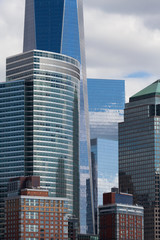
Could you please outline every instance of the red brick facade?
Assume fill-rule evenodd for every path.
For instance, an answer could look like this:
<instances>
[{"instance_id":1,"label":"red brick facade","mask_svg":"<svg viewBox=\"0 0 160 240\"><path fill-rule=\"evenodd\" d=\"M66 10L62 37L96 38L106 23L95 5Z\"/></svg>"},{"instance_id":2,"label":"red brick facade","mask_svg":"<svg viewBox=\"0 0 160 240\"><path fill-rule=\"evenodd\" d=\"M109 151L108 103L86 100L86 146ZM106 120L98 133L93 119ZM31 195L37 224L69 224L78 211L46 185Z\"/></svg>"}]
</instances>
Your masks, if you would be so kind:
<instances>
[{"instance_id":1,"label":"red brick facade","mask_svg":"<svg viewBox=\"0 0 160 240\"><path fill-rule=\"evenodd\" d=\"M123 214L122 214L110 213L112 214L108 214L100 215L99 222L99 228L100 240L110 240L114 239L121 240L121 239L126 240L131 240L129 239L136 240L143 240L143 217L141 216L136 216L127 214L129 213ZM116 235L117 231L119 233L119 237L118 239Z\"/></svg>"},{"instance_id":2,"label":"red brick facade","mask_svg":"<svg viewBox=\"0 0 160 240\"><path fill-rule=\"evenodd\" d=\"M48 191L31 189L22 190L20 196L13 197L8 198L6 201L6 240L32 240L30 239L39 240L48 240L59 239L63 240L68 239L68 220L66 216L67 212L67 208L66 201L62 199L48 197Z\"/></svg>"}]
</instances>

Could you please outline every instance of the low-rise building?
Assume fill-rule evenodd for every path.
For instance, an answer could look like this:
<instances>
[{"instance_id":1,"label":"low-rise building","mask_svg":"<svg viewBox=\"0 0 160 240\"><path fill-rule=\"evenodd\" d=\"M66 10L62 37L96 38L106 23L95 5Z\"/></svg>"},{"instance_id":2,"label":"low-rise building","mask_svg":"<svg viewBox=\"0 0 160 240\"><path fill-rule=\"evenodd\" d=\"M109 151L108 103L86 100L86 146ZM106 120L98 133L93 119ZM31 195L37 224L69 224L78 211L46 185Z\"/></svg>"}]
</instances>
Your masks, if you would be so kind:
<instances>
[{"instance_id":1,"label":"low-rise building","mask_svg":"<svg viewBox=\"0 0 160 240\"><path fill-rule=\"evenodd\" d=\"M99 206L99 239L102 240L109 240L114 239L119 240L123 239L142 240L144 239L143 233L144 227L143 220L143 216L144 212L143 207L137 205L133 205L133 196L129 194L113 192L109 193L104 193L103 196L103 206Z\"/></svg>"},{"instance_id":2,"label":"low-rise building","mask_svg":"<svg viewBox=\"0 0 160 240\"><path fill-rule=\"evenodd\" d=\"M39 177L21 177L19 178L11 179L8 186L8 196L5 202L6 229L5 238L7 240L56 240L63 240L68 239L68 218L67 199L63 198L59 198L49 197L48 190L42 189L38 186L40 184L34 184L39 182Z\"/></svg>"}]
</instances>

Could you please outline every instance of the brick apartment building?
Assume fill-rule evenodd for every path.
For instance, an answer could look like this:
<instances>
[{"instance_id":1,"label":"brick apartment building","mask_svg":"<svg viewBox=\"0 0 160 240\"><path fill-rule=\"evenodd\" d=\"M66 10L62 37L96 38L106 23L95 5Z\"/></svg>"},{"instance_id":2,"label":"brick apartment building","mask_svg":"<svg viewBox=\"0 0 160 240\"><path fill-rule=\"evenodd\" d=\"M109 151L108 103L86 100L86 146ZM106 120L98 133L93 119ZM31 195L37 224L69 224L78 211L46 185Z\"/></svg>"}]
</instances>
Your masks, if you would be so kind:
<instances>
[{"instance_id":1,"label":"brick apartment building","mask_svg":"<svg viewBox=\"0 0 160 240\"><path fill-rule=\"evenodd\" d=\"M59 239L63 240L68 239L68 217L67 200L64 198L54 198L48 196L48 190L42 189L39 187L40 183L40 177L20 177L18 178L11 179L8 185L8 196L5 202L5 217L6 215L5 238L7 240L59 240Z\"/></svg>"},{"instance_id":2,"label":"brick apartment building","mask_svg":"<svg viewBox=\"0 0 160 240\"><path fill-rule=\"evenodd\" d=\"M144 239L143 232L143 207L133 205L133 196L129 194L114 192L110 192L112 193L104 193L103 196L103 206L99 206L99 239L102 240L110 240L114 239L119 240L131 240L129 239L136 240L142 240Z\"/></svg>"}]
</instances>

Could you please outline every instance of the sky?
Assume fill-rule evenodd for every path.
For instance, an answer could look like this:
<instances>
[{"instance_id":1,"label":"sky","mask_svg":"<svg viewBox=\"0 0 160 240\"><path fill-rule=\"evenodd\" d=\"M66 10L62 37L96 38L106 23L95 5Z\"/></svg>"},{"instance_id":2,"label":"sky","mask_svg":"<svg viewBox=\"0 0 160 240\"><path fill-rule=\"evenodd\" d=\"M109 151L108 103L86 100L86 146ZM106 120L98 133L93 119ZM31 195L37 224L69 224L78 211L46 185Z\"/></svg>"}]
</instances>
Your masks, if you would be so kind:
<instances>
[{"instance_id":1,"label":"sky","mask_svg":"<svg viewBox=\"0 0 160 240\"><path fill-rule=\"evenodd\" d=\"M138 91L160 78L160 2L159 0L97 0L84 0L84 15L85 31L86 49L87 71L87 77L92 78L123 79L126 81L126 102L128 98ZM5 58L22 52L23 40L24 8L24 0L0 0L0 81L5 81Z\"/></svg>"}]
</instances>

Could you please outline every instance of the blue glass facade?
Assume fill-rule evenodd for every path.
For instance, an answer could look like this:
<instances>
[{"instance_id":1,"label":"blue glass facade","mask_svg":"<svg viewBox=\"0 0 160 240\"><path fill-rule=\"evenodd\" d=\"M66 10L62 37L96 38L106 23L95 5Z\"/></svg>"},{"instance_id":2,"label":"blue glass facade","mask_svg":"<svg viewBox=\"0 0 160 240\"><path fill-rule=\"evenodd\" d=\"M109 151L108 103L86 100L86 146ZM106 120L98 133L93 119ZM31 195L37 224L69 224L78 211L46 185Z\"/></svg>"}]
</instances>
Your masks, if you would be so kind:
<instances>
[{"instance_id":1,"label":"blue glass facade","mask_svg":"<svg viewBox=\"0 0 160 240\"><path fill-rule=\"evenodd\" d=\"M134 205L133 204L133 196L131 195L130 197L128 193L128 195L126 194L120 194L116 193L115 196L115 203L120 204Z\"/></svg>"},{"instance_id":2,"label":"blue glass facade","mask_svg":"<svg viewBox=\"0 0 160 240\"><path fill-rule=\"evenodd\" d=\"M72 57L76 59L81 63L81 54L80 37L78 13L79 13L78 4L76 0L35 0L26 0L25 28L24 29L24 52L34 49L37 49L46 51L50 51L64 54Z\"/></svg>"},{"instance_id":3,"label":"blue glass facade","mask_svg":"<svg viewBox=\"0 0 160 240\"><path fill-rule=\"evenodd\" d=\"M97 204L100 205L102 204L103 194L105 192L109 192L112 186L118 186L118 122L123 121L123 112L125 101L125 84L124 80L97 79L88 79L88 94L89 112L90 128L91 146L92 168L93 183L94 201L94 205L96 210ZM90 225L90 221L88 221L88 232L91 228ZM97 178L97 181L94 179ZM89 193L86 194L89 196ZM86 204L89 205L89 203Z\"/></svg>"},{"instance_id":4,"label":"blue glass facade","mask_svg":"<svg viewBox=\"0 0 160 240\"><path fill-rule=\"evenodd\" d=\"M78 61L70 57L64 55L43 51L34 50L8 58L7 61L6 72L7 82L0 84L0 133L1 137L0 144L0 212L0 239L3 239L2 235L4 230L4 201L7 191L7 183L10 178L20 176L40 176L41 186L48 189L51 197L67 198L68 203L69 214L79 218L79 110L80 70Z\"/></svg>"},{"instance_id":5,"label":"blue glass facade","mask_svg":"<svg viewBox=\"0 0 160 240\"><path fill-rule=\"evenodd\" d=\"M102 205L103 201L103 194L104 192L108 192L113 186L118 186L118 141L110 140L97 138L99 139L95 139L91 140L91 144L92 162L95 158L96 159L97 173L97 184L98 184L97 188L98 192L98 205Z\"/></svg>"},{"instance_id":6,"label":"blue glass facade","mask_svg":"<svg viewBox=\"0 0 160 240\"><path fill-rule=\"evenodd\" d=\"M73 57L76 59L81 63L80 43L79 32L78 19L77 4L78 3L74 0L66 0L65 3L65 9L63 26L63 30L62 47L62 53L69 56Z\"/></svg>"},{"instance_id":7,"label":"blue glass facade","mask_svg":"<svg viewBox=\"0 0 160 240\"><path fill-rule=\"evenodd\" d=\"M88 86L88 95L89 111L90 127L90 131L91 139L97 138L101 138L114 140L118 141L118 127L117 123L123 120L123 113L125 101L125 84L124 80L97 79L89 79L87 80Z\"/></svg>"},{"instance_id":8,"label":"blue glass facade","mask_svg":"<svg viewBox=\"0 0 160 240\"><path fill-rule=\"evenodd\" d=\"M86 210L84 207L86 204L86 178L92 178L90 173L92 168L91 164L90 141L89 126L88 105L87 86L86 73L85 52L84 39L83 16L83 0L26 0L25 28L24 29L24 52L29 50L36 49L61 53L72 57L78 60L81 64L80 70L81 68L80 76L81 80L80 85L80 185L81 183L80 192L80 218L81 232L84 233L86 232ZM92 212L93 210L93 193L92 180L91 182L91 186Z\"/></svg>"},{"instance_id":9,"label":"blue glass facade","mask_svg":"<svg viewBox=\"0 0 160 240\"><path fill-rule=\"evenodd\" d=\"M24 115L25 107L24 99L25 85L23 80L19 81L8 83L0 83L0 239L4 230L4 198L8 196L6 195L7 189L7 183L10 178L18 176L24 176L25 169L24 168L24 141L25 123L25 119Z\"/></svg>"},{"instance_id":10,"label":"blue glass facade","mask_svg":"<svg viewBox=\"0 0 160 240\"><path fill-rule=\"evenodd\" d=\"M104 112L108 109L124 110L124 102L125 98L124 91L125 93L124 84L124 80L118 80L100 79L87 79L88 87L89 111L100 112ZM93 97L94 95L94 99Z\"/></svg>"},{"instance_id":11,"label":"blue glass facade","mask_svg":"<svg viewBox=\"0 0 160 240\"><path fill-rule=\"evenodd\" d=\"M40 0L36 0L34 1L35 15L35 23L36 45L36 49L51 51L60 53L61 45L62 28L63 22L63 14L64 0L53 1L49 0L44 0L38 1ZM56 39L55 37L56 34Z\"/></svg>"},{"instance_id":12,"label":"blue glass facade","mask_svg":"<svg viewBox=\"0 0 160 240\"><path fill-rule=\"evenodd\" d=\"M44 50L49 51L60 53L61 49L61 40L62 34L63 18L64 4L64 0L52 1L54 0L27 0L26 3L25 27L24 30L24 52L34 49Z\"/></svg>"}]
</instances>

